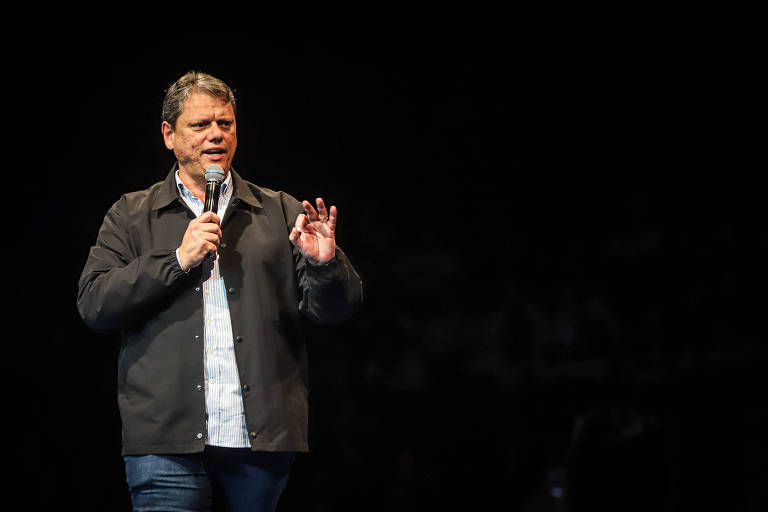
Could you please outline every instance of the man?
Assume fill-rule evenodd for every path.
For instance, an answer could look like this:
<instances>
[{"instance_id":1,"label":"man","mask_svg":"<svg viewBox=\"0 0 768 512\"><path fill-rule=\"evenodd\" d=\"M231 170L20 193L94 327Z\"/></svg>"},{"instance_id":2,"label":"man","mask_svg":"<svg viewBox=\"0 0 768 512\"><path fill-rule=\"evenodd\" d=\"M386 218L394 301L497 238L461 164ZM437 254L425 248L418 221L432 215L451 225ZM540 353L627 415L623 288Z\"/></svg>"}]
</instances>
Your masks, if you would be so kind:
<instances>
[{"instance_id":1,"label":"man","mask_svg":"<svg viewBox=\"0 0 768 512\"><path fill-rule=\"evenodd\" d=\"M163 103L161 128L165 146L174 152L177 162L165 180L142 191L125 194L108 210L79 282L78 309L85 323L96 331L120 331L122 340L118 366L118 393L126 476L135 510L208 510L218 500L230 510L273 510L286 483L294 453L307 451L307 355L301 332L301 314L320 323L340 322L354 313L362 300L362 283L342 251L334 243L338 210L318 197L315 208L309 203L247 182L231 168L237 144L234 94L225 83L205 73L189 72L169 87ZM218 165L225 174L217 211L203 212L206 168Z\"/></svg>"}]
</instances>

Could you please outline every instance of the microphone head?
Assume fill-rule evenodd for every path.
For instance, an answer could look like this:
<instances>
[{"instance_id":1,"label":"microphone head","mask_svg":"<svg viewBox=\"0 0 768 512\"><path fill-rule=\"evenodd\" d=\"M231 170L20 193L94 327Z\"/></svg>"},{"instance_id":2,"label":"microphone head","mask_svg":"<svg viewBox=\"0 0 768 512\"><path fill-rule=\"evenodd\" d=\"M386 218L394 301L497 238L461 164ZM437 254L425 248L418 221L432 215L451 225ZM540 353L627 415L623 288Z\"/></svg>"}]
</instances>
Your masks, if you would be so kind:
<instances>
[{"instance_id":1,"label":"microphone head","mask_svg":"<svg viewBox=\"0 0 768 512\"><path fill-rule=\"evenodd\" d=\"M223 182L225 178L225 174L223 170L220 166L212 165L206 169L205 173L205 178L206 182L214 182L219 183Z\"/></svg>"}]
</instances>

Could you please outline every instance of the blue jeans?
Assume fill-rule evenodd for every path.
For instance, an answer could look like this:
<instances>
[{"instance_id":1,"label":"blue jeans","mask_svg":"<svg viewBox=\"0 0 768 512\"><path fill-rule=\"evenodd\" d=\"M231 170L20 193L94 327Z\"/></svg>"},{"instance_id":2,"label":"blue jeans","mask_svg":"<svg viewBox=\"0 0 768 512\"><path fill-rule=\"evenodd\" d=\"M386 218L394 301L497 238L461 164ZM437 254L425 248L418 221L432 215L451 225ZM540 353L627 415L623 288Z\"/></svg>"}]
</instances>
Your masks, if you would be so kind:
<instances>
[{"instance_id":1,"label":"blue jeans","mask_svg":"<svg viewBox=\"0 0 768 512\"><path fill-rule=\"evenodd\" d=\"M127 480L134 512L164 511L210 511L214 504L228 511L274 511L280 496L286 485L294 454L283 452L253 452L249 449L225 448L207 446L203 453L176 455L141 455L124 457Z\"/></svg>"}]
</instances>

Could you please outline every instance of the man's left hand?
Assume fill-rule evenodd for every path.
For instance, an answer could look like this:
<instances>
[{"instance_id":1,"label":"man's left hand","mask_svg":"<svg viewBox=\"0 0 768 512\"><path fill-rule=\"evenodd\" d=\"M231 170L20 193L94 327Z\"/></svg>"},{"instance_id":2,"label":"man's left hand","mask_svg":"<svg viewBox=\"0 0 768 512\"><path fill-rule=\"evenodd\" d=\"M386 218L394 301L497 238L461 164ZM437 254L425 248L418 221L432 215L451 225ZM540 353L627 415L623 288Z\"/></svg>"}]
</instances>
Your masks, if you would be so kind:
<instances>
[{"instance_id":1,"label":"man's left hand","mask_svg":"<svg viewBox=\"0 0 768 512\"><path fill-rule=\"evenodd\" d=\"M289 236L290 241L298 248L304 256L317 263L326 263L334 259L336 247L335 238L335 231L337 219L337 207L331 206L327 212L323 198L316 198L317 211L308 201L303 201L302 204L306 213L298 215L295 224Z\"/></svg>"}]
</instances>

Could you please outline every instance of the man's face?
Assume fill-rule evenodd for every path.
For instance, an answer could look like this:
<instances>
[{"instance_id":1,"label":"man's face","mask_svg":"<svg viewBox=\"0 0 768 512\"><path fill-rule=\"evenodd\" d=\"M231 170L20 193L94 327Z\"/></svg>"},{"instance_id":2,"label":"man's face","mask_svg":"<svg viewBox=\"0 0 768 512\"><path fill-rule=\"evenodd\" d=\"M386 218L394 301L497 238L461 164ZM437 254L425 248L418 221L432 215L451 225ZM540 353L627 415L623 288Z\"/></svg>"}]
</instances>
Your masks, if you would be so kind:
<instances>
[{"instance_id":1,"label":"man's face","mask_svg":"<svg viewBox=\"0 0 768 512\"><path fill-rule=\"evenodd\" d=\"M181 170L196 180L204 180L204 171L211 165L217 165L228 173L237 145L235 114L231 103L204 93L193 93L186 101L174 128L167 122L162 122L162 131L166 147L174 152Z\"/></svg>"}]
</instances>

